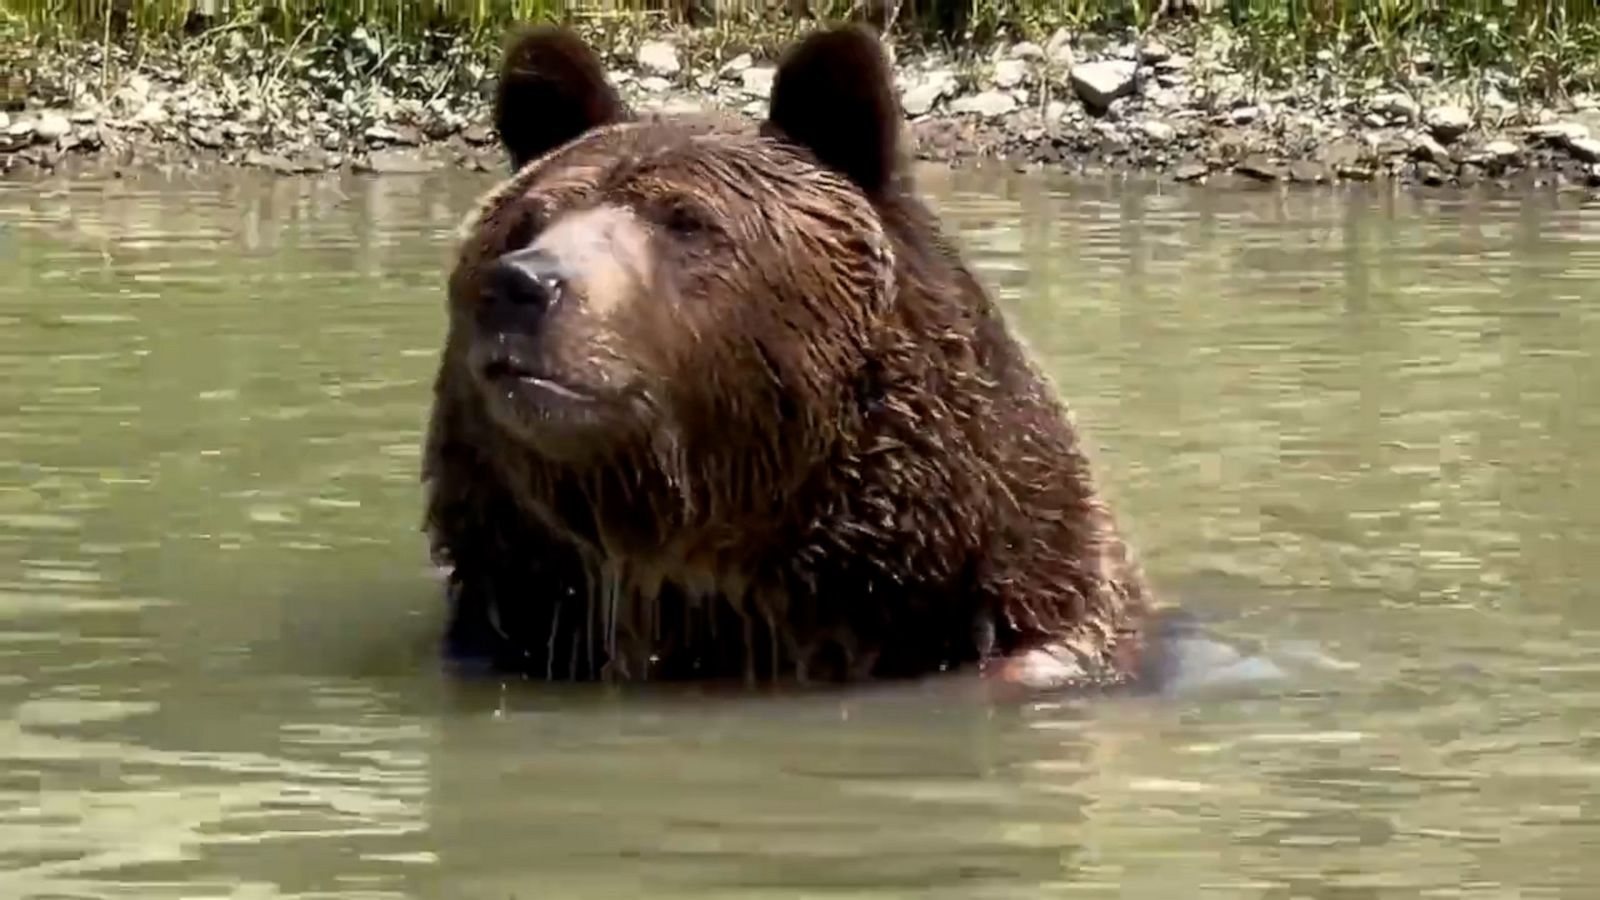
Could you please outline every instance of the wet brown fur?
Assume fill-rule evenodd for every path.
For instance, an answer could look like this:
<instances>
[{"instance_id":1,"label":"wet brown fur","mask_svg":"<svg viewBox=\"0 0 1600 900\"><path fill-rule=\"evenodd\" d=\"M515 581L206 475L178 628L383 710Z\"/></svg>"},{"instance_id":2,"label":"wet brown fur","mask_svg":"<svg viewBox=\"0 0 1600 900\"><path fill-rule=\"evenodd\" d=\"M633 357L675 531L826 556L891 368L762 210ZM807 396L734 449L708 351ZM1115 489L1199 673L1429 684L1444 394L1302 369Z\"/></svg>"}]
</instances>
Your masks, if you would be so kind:
<instances>
[{"instance_id":1,"label":"wet brown fur","mask_svg":"<svg viewBox=\"0 0 1600 900\"><path fill-rule=\"evenodd\" d=\"M1044 645L1071 652L1089 681L1121 682L1135 666L1148 590L1099 495L1069 417L916 191L899 154L899 112L875 37L854 27L818 33L792 50L778 70L770 120L756 134L726 119L638 120L597 80L589 51L568 34L546 28L521 33L508 48L497 121L519 170L488 196L468 227L451 280L452 324L441 361L426 450L427 524L437 557L451 568L455 634L467 651L541 678L837 678L908 676L1011 657ZM491 415L464 362L472 330L463 322L483 266L536 230L544 208L604 200L656 215L689 190L698 214L718 226L677 244L662 264L660 301L629 305L610 340L579 344L589 355L663 376L669 387L637 399L646 428L583 463L552 460Z\"/></svg>"}]
</instances>

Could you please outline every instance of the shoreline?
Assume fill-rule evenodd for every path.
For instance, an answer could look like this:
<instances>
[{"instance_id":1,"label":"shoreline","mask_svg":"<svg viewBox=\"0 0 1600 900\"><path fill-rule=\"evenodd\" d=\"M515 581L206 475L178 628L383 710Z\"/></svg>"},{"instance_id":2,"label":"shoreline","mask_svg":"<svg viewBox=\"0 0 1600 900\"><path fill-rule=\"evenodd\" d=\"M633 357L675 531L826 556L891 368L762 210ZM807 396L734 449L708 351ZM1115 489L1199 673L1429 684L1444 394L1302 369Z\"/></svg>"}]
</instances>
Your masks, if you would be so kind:
<instances>
[{"instance_id":1,"label":"shoreline","mask_svg":"<svg viewBox=\"0 0 1600 900\"><path fill-rule=\"evenodd\" d=\"M1262 85L1230 61L1225 31L1189 27L1151 38L1121 40L1059 29L1042 43L1006 41L957 58L888 40L906 115L907 152L915 161L956 166L998 165L1095 178L1118 175L1223 185L1376 182L1435 187L1556 188L1600 192L1600 95L1579 95L1556 107L1507 101L1505 78L1488 72L1475 83L1451 81L1420 66L1406 84L1347 83L1326 59L1283 86ZM22 108L0 113L0 179L115 177L136 172L248 167L286 176L322 173L423 174L453 169L503 173L508 167L488 123L493 57L464 44L431 62L398 60L375 39L304 49L259 47L235 32L134 54L121 46L70 42L27 47L28 91ZM596 43L624 100L640 112L733 111L754 120L763 115L774 63L769 54L706 47L705 34L681 29Z\"/></svg>"}]
</instances>

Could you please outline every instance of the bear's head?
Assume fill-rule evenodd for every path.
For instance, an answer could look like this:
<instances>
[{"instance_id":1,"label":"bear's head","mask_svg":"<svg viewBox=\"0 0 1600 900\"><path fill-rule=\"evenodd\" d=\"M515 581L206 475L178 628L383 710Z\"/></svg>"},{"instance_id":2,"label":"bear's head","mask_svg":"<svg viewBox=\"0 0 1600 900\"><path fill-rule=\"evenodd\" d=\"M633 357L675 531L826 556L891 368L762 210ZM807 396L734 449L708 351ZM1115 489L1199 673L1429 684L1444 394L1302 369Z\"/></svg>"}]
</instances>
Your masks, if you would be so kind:
<instances>
[{"instance_id":1,"label":"bear's head","mask_svg":"<svg viewBox=\"0 0 1600 900\"><path fill-rule=\"evenodd\" d=\"M782 487L759 480L792 477L827 450L871 365L872 347L896 296L895 249L878 206L899 178L901 118L889 71L875 34L854 27L816 32L790 49L775 72L767 122L754 129L709 119L635 117L617 98L592 50L567 30L544 25L515 34L505 54L495 109L496 124L515 171L470 218L450 282L451 346L494 425L549 464L576 467L691 460L698 478L771 498Z\"/></svg>"}]
</instances>

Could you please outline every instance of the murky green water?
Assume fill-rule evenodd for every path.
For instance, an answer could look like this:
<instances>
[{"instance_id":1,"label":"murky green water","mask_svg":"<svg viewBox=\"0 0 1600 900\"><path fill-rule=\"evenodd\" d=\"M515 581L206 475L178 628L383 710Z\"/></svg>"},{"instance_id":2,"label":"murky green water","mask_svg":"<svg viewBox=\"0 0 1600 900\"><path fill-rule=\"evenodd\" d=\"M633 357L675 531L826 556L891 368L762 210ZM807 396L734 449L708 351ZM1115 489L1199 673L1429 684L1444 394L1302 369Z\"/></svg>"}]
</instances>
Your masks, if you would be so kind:
<instances>
[{"instance_id":1,"label":"murky green water","mask_svg":"<svg viewBox=\"0 0 1600 900\"><path fill-rule=\"evenodd\" d=\"M802 698L695 698L449 682L431 657L439 604L419 532L418 445L438 337L449 236L481 180L259 181L234 173L219 182L0 187L0 896L39 898L1048 897L1589 897L1600 874L1600 603L1600 210L1573 198L1522 202L1299 193L1174 193L930 176L928 186L1079 411L1111 492L1159 582L1228 639L1290 655L1308 645L1320 660L1281 685L1164 698L994 707L941 684Z\"/></svg>"}]
</instances>

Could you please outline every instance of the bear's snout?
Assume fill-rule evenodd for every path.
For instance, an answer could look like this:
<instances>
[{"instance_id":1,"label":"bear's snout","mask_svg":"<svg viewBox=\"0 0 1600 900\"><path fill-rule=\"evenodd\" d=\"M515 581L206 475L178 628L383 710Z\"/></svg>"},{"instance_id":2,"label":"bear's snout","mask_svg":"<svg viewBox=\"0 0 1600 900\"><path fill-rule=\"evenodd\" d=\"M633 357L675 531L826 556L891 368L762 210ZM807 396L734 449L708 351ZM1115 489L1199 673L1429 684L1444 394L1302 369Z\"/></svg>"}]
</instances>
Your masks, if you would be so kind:
<instances>
[{"instance_id":1,"label":"bear's snout","mask_svg":"<svg viewBox=\"0 0 1600 900\"><path fill-rule=\"evenodd\" d=\"M484 276L481 301L478 310L480 324L488 331L534 334L566 291L566 278L557 262L544 250L529 247L502 255L491 264Z\"/></svg>"}]
</instances>

